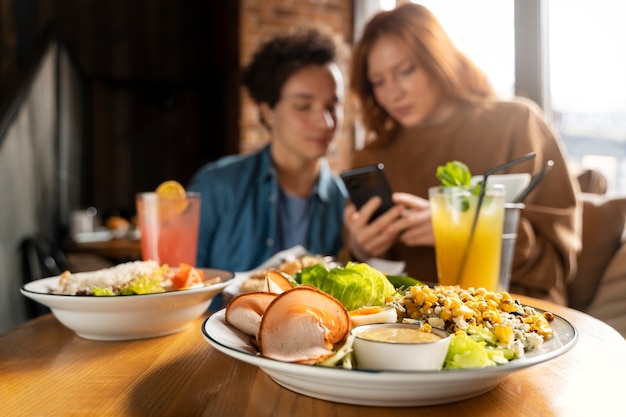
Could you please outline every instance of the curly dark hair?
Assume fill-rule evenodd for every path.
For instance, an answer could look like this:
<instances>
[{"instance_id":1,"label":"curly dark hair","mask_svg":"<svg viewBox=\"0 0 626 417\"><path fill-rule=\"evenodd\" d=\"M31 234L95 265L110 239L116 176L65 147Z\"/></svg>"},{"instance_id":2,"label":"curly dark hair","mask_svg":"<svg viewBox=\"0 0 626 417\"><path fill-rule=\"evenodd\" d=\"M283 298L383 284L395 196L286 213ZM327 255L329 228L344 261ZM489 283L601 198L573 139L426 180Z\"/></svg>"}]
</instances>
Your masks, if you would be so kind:
<instances>
[{"instance_id":1,"label":"curly dark hair","mask_svg":"<svg viewBox=\"0 0 626 417\"><path fill-rule=\"evenodd\" d=\"M243 84L247 87L250 94L257 103L267 103L273 108L279 100L283 85L291 75L304 67L311 65L325 65L336 61L336 46L332 37L314 28L297 30L289 33L279 35L262 44L255 53L251 62L243 71Z\"/></svg>"}]
</instances>

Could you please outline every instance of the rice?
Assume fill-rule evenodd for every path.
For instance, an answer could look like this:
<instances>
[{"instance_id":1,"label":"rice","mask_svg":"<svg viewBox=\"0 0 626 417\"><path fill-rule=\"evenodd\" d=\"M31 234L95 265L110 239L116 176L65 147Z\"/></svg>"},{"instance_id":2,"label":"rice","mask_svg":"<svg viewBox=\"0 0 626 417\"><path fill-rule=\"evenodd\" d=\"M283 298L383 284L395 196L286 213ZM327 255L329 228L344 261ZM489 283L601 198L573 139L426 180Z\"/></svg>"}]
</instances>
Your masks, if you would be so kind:
<instances>
[{"instance_id":1,"label":"rice","mask_svg":"<svg viewBox=\"0 0 626 417\"><path fill-rule=\"evenodd\" d=\"M95 271L75 273L65 272L60 276L59 284L53 293L74 295L81 294L89 294L93 288L114 288L119 287L140 275L149 275L157 272L160 268L159 264L154 261L134 261L121 264L108 268Z\"/></svg>"}]
</instances>

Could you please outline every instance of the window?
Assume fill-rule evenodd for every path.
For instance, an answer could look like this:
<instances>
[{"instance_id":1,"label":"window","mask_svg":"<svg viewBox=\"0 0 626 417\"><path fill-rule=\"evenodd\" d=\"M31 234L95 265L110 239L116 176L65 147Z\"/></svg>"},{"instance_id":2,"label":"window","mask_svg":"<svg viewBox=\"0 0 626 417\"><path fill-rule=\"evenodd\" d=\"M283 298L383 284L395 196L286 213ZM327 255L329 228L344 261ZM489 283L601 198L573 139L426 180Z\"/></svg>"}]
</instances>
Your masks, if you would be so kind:
<instances>
[{"instance_id":1,"label":"window","mask_svg":"<svg viewBox=\"0 0 626 417\"><path fill-rule=\"evenodd\" d=\"M410 2L422 4L432 11L452 39L456 46L473 60L487 75L497 93L503 97L512 97L514 93L515 74L514 23L514 0L414 0ZM380 10L390 10L408 0L361 0L355 3L355 35L358 40L364 24L371 16Z\"/></svg>"},{"instance_id":2,"label":"window","mask_svg":"<svg viewBox=\"0 0 626 417\"><path fill-rule=\"evenodd\" d=\"M457 46L473 60L489 77L497 93L505 98L518 94L529 97L544 107L545 113L562 138L574 173L583 169L595 169L607 176L608 194L626 194L626 57L621 44L626 37L626 25L622 22L626 11L626 3L613 0L476 0L410 0L429 8L440 21ZM362 3L368 4L367 18L377 10L390 9L409 0L364 0L354 3L358 10ZM518 64L516 70L515 55L515 22L518 26ZM364 20L357 14L357 25L362 25Z\"/></svg>"},{"instance_id":3,"label":"window","mask_svg":"<svg viewBox=\"0 0 626 417\"><path fill-rule=\"evenodd\" d=\"M621 45L626 36L626 25L622 22L626 8L626 3L609 0L550 0L548 21L550 61L549 80L554 124L563 139L574 169L595 169L607 176L608 194L626 194L626 75L626 56Z\"/></svg>"},{"instance_id":4,"label":"window","mask_svg":"<svg viewBox=\"0 0 626 417\"><path fill-rule=\"evenodd\" d=\"M424 5L435 15L458 48L473 60L476 65L486 73L498 95L505 98L512 97L514 93L515 73L514 22L514 0L414 0L410 2Z\"/></svg>"}]
</instances>

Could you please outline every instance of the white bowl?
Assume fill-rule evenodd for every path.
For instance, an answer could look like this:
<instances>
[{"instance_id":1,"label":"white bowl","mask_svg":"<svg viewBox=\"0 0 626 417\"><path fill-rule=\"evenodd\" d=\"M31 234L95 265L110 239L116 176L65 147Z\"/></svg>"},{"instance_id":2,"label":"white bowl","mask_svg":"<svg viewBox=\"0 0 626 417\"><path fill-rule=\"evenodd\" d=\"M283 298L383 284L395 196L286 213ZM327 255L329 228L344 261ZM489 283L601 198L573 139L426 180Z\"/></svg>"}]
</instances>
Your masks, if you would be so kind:
<instances>
[{"instance_id":1,"label":"white bowl","mask_svg":"<svg viewBox=\"0 0 626 417\"><path fill-rule=\"evenodd\" d=\"M499 184L505 186L505 202L510 203L530 182L532 176L528 173L518 173L514 174L499 174L489 175L487 180L488 186ZM472 184L475 184L483 179L483 176L472 176Z\"/></svg>"},{"instance_id":2,"label":"white bowl","mask_svg":"<svg viewBox=\"0 0 626 417\"><path fill-rule=\"evenodd\" d=\"M446 331L433 328L432 333L439 338L434 341L422 342L390 341L374 340L363 338L364 333L372 331L387 331L392 330L408 331L414 334L420 334L419 325L403 323L378 323L359 326L352 328L351 334L355 336L353 344L354 353L356 358L357 369L382 370L429 371L442 369L451 339Z\"/></svg>"},{"instance_id":3,"label":"white bowl","mask_svg":"<svg viewBox=\"0 0 626 417\"><path fill-rule=\"evenodd\" d=\"M213 298L227 286L235 274L229 271L214 269L203 269L205 280L220 277L220 282L202 287L160 293L118 296L88 296L57 294L52 294L52 290L57 286L59 280L58 276L38 280L27 283L20 290L22 294L48 307L59 321L82 338L96 340L127 340L147 338L171 334L182 330L189 326L193 320L206 312Z\"/></svg>"}]
</instances>

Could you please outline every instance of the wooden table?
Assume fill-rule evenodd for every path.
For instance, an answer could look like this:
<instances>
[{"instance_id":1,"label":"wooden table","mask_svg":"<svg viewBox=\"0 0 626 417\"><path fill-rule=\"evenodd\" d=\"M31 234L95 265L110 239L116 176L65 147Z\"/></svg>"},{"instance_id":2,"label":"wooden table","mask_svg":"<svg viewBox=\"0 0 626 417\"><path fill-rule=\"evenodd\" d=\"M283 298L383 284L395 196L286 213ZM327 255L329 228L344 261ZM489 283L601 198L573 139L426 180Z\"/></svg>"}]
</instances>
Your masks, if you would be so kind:
<instances>
[{"instance_id":1,"label":"wooden table","mask_svg":"<svg viewBox=\"0 0 626 417\"><path fill-rule=\"evenodd\" d=\"M63 244L62 250L67 254L94 254L112 260L132 260L141 258L141 244L140 240L134 239L111 239L103 241L80 242L69 241Z\"/></svg>"},{"instance_id":2,"label":"wooden table","mask_svg":"<svg viewBox=\"0 0 626 417\"><path fill-rule=\"evenodd\" d=\"M612 328L583 313L537 300L519 297L523 303L553 311L571 321L580 333L578 342L571 351L551 361L514 373L491 391L476 398L439 406L392 408L354 406L315 399L292 392L279 386L257 367L233 359L213 349L203 338L200 328L204 318L198 318L190 328L177 334L153 339L122 342L99 342L80 339L49 314L25 323L0 336L0 410L4 416L167 416L262 417L267 416L330 417L472 416L625 416L626 410L623 399L626 392L626 340Z\"/></svg>"}]
</instances>

